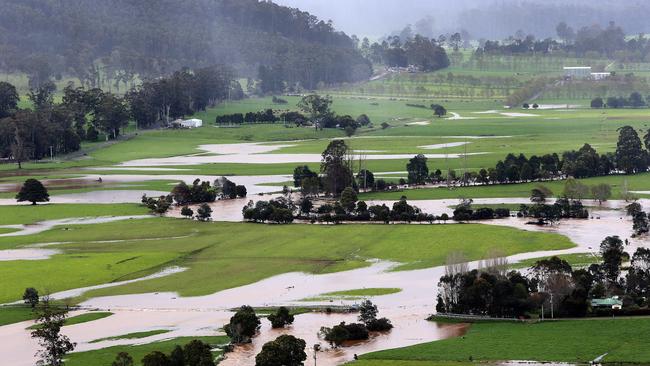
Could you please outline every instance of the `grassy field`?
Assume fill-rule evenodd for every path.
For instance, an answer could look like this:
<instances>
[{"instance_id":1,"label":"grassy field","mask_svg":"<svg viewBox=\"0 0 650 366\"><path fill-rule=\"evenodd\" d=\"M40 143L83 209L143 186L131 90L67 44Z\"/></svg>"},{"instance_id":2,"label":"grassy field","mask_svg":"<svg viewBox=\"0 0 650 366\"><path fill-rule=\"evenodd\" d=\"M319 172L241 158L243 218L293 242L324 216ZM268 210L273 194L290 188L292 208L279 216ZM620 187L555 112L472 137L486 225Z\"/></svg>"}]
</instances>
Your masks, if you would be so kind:
<instances>
[{"instance_id":1,"label":"grassy field","mask_svg":"<svg viewBox=\"0 0 650 366\"><path fill-rule=\"evenodd\" d=\"M529 197L532 189L541 184L549 188L555 195L559 195L563 192L564 182L562 181L549 182L478 186L448 188L444 187L414 189L391 192L375 192L363 193L359 195L359 199L368 200L397 200L404 196L411 200L441 199L464 198L492 198L515 197ZM598 177L578 180L587 185L594 185L602 183L606 183L612 185L612 199L620 199L621 188L626 180L630 191L646 191L650 190L650 173L627 176L616 176ZM643 197L648 195L639 195Z\"/></svg>"},{"instance_id":2,"label":"grassy field","mask_svg":"<svg viewBox=\"0 0 650 366\"><path fill-rule=\"evenodd\" d=\"M90 342L91 343L97 343L105 341L110 341L128 339L139 339L170 332L170 330L164 329L156 330L142 332L138 332L126 334L118 336L103 338L97 339Z\"/></svg>"},{"instance_id":3,"label":"grassy field","mask_svg":"<svg viewBox=\"0 0 650 366\"><path fill-rule=\"evenodd\" d=\"M149 353L155 351L163 352L169 354L173 349L177 345L183 346L196 338L215 347L229 342L226 337L184 337L168 340L140 345L126 346L115 346L97 350L73 353L68 355L66 361L66 365L71 366L100 366L109 365L114 361L117 354L121 352L127 352L134 359L134 365L140 366L143 357ZM215 352L214 355L220 354L220 352Z\"/></svg>"},{"instance_id":4,"label":"grassy field","mask_svg":"<svg viewBox=\"0 0 650 366\"><path fill-rule=\"evenodd\" d=\"M37 314L28 306L2 306L0 309L0 326L11 324L28 320L35 319Z\"/></svg>"},{"instance_id":5,"label":"grassy field","mask_svg":"<svg viewBox=\"0 0 650 366\"><path fill-rule=\"evenodd\" d=\"M148 213L147 209L138 204L41 204L34 206L27 204L26 205L4 206L0 206L0 225L29 224L42 221L51 220L56 220L68 218L93 217L119 216L138 215L144 215Z\"/></svg>"},{"instance_id":6,"label":"grassy field","mask_svg":"<svg viewBox=\"0 0 650 366\"><path fill-rule=\"evenodd\" d=\"M558 257L566 261L574 268L578 268L587 267L592 264L602 262L602 258L593 254L589 253L579 253L575 254L561 255ZM522 269L531 267L538 261L547 258L534 258L515 263L510 266L511 268L516 269Z\"/></svg>"},{"instance_id":7,"label":"grassy field","mask_svg":"<svg viewBox=\"0 0 650 366\"><path fill-rule=\"evenodd\" d=\"M352 290L331 292L322 294L315 297L311 298L302 299L301 301L317 301L350 300L357 300L375 296L379 296L397 293L402 290L398 288L364 288L362 289L358 289Z\"/></svg>"},{"instance_id":8,"label":"grassy field","mask_svg":"<svg viewBox=\"0 0 650 366\"><path fill-rule=\"evenodd\" d=\"M472 324L467 334L461 337L398 349L383 351L361 356L361 361L349 364L356 366L383 366L390 362L394 365L417 366L448 364L452 362L522 360L574 362L586 363L607 353L602 362L646 363L650 356L650 349L646 345L646 340L650 333L650 318L619 319L569 320L530 324L493 322ZM415 362L400 363L407 361Z\"/></svg>"},{"instance_id":9,"label":"grassy field","mask_svg":"<svg viewBox=\"0 0 650 366\"><path fill-rule=\"evenodd\" d=\"M101 319L109 317L114 314L110 312L91 312L83 314L67 318L64 323L64 326L68 326L90 322ZM26 329L36 329L40 326L35 324Z\"/></svg>"},{"instance_id":10,"label":"grassy field","mask_svg":"<svg viewBox=\"0 0 650 366\"><path fill-rule=\"evenodd\" d=\"M0 238L0 248L6 249L39 243L64 242L54 247L64 252L27 267L24 261L4 262L0 268L0 275L5 284L0 290L0 302L17 300L26 287L35 287L41 292L51 292L141 277L172 265L187 267L187 271L162 278L88 292L87 296L166 291L177 291L184 296L203 295L257 281L278 274L294 271L317 273L331 272L367 266L365 259L378 258L402 263L400 270L424 268L443 264L450 251L463 251L470 260L483 258L491 249L498 248L507 255L536 250L568 249L574 245L565 237L554 234L528 232L505 227L477 225L343 225L339 226L305 225L276 226L239 223L203 223L175 219L153 218L92 225L67 225L65 230L57 228L39 234L12 238Z\"/></svg>"}]
</instances>

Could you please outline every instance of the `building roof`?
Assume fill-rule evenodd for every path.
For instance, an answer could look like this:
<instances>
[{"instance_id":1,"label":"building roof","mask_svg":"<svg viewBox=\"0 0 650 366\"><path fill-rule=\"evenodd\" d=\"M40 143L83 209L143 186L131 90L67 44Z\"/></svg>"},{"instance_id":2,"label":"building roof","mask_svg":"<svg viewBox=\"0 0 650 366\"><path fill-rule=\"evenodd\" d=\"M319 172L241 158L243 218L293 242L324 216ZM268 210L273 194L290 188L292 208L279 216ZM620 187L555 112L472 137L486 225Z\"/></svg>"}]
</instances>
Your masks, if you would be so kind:
<instances>
[{"instance_id":1,"label":"building roof","mask_svg":"<svg viewBox=\"0 0 650 366\"><path fill-rule=\"evenodd\" d=\"M599 307L597 306L606 307L610 307L618 305L618 306L622 306L622 301L615 297L611 297L613 298L597 299L592 299L591 301L591 305L594 306Z\"/></svg>"},{"instance_id":2,"label":"building roof","mask_svg":"<svg viewBox=\"0 0 650 366\"><path fill-rule=\"evenodd\" d=\"M564 70L591 70L591 66L574 66L572 67L564 67Z\"/></svg>"}]
</instances>

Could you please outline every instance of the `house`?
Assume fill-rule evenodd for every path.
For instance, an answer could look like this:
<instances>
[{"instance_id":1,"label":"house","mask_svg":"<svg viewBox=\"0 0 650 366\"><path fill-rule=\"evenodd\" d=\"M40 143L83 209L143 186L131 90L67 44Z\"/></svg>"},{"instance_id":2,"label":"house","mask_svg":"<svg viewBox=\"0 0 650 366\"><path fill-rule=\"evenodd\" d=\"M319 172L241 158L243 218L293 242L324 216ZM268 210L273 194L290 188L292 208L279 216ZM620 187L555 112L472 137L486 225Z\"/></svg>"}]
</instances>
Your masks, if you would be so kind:
<instances>
[{"instance_id":1,"label":"house","mask_svg":"<svg viewBox=\"0 0 650 366\"><path fill-rule=\"evenodd\" d=\"M590 77L592 69L590 66L578 66L576 67L564 67L565 77L568 78L572 78L585 79Z\"/></svg>"},{"instance_id":2,"label":"house","mask_svg":"<svg viewBox=\"0 0 650 366\"><path fill-rule=\"evenodd\" d=\"M203 123L203 121L199 119L194 119L182 120L178 119L171 123L182 128L195 128L202 127Z\"/></svg>"},{"instance_id":3,"label":"house","mask_svg":"<svg viewBox=\"0 0 650 366\"><path fill-rule=\"evenodd\" d=\"M596 80L597 81L606 79L612 75L611 72L593 72L590 74L592 80Z\"/></svg>"},{"instance_id":4,"label":"house","mask_svg":"<svg viewBox=\"0 0 650 366\"><path fill-rule=\"evenodd\" d=\"M606 308L616 310L620 310L622 307L623 303L619 298L618 296L613 296L615 297L600 299L593 299L591 300L591 304L592 308Z\"/></svg>"}]
</instances>

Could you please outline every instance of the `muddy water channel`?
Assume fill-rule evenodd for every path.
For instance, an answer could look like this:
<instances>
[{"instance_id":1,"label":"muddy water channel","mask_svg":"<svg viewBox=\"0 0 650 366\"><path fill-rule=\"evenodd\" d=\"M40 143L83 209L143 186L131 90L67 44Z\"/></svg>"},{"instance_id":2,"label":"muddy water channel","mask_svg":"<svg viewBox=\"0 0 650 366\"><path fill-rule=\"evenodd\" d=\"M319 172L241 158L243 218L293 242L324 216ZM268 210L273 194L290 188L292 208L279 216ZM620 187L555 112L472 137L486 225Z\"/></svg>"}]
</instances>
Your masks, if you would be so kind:
<instances>
[{"instance_id":1,"label":"muddy water channel","mask_svg":"<svg viewBox=\"0 0 650 366\"><path fill-rule=\"evenodd\" d=\"M367 288L401 288L401 292L372 298L381 311L379 315L391 319L395 327L390 333L373 335L370 340L332 350L316 335L321 326L334 326L342 321L354 322L357 314L338 314L310 313L297 316L293 326L283 330L272 330L268 321L264 319L260 333L252 344L235 348L222 365L254 365L254 357L265 342L285 333L295 335L306 340L310 353L312 344L320 343L325 350L317 355L319 365L338 365L353 359L354 355L385 349L405 346L457 336L466 331L463 325L443 325L425 321L426 317L434 312L437 281L444 273L443 267L397 272L390 270L397 264L379 261L374 261L367 267L350 271L319 275L300 273L287 273L244 286L200 297L180 297L175 293L142 294L93 298L81 304L84 308L110 311L116 314L97 321L65 327L63 332L78 343L77 351L97 349L120 344L137 344L183 336L215 335L231 316L230 309L246 304L257 307L318 305L319 306L352 305L358 300L302 301L328 292ZM604 204L602 208L590 209L592 218L587 220L567 220L551 227L526 225L526 219L509 218L484 222L489 225L505 225L525 230L553 232L568 236L577 246L567 250L525 253L509 257L510 262L556 254L596 252L600 241L609 234L629 238L632 225L620 209L624 206L623 202L613 201ZM20 366L33 364L33 355L37 346L29 337L26 322L0 328L0 354L7 355L4 363ZM213 204L216 220L241 221L241 209L247 200L218 201ZM448 207L457 204L456 200L410 201L428 213L440 214L453 211ZM166 329L170 332L138 340L118 340L89 343L97 339L156 329ZM527 199L476 199L474 204L527 203ZM630 240L630 246L625 250L632 252L639 246L650 246L648 240ZM77 295L86 289L79 289L68 292ZM650 200L641 200L645 207L650 206ZM478 267L478 262L471 262L470 268ZM255 201L259 196L250 197Z\"/></svg>"}]
</instances>

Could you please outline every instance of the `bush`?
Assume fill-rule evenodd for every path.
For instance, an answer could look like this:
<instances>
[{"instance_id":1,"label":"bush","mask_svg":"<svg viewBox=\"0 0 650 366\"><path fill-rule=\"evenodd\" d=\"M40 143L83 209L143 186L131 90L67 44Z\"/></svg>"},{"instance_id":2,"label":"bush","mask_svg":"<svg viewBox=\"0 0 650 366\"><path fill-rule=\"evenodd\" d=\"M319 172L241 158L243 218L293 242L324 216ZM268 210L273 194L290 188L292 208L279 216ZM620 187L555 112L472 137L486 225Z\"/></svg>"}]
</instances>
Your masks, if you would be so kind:
<instances>
[{"instance_id":1,"label":"bush","mask_svg":"<svg viewBox=\"0 0 650 366\"><path fill-rule=\"evenodd\" d=\"M383 332L391 330L393 326L389 319L385 318L379 318L381 319L376 319L369 321L366 325L368 331L377 332Z\"/></svg>"}]
</instances>

